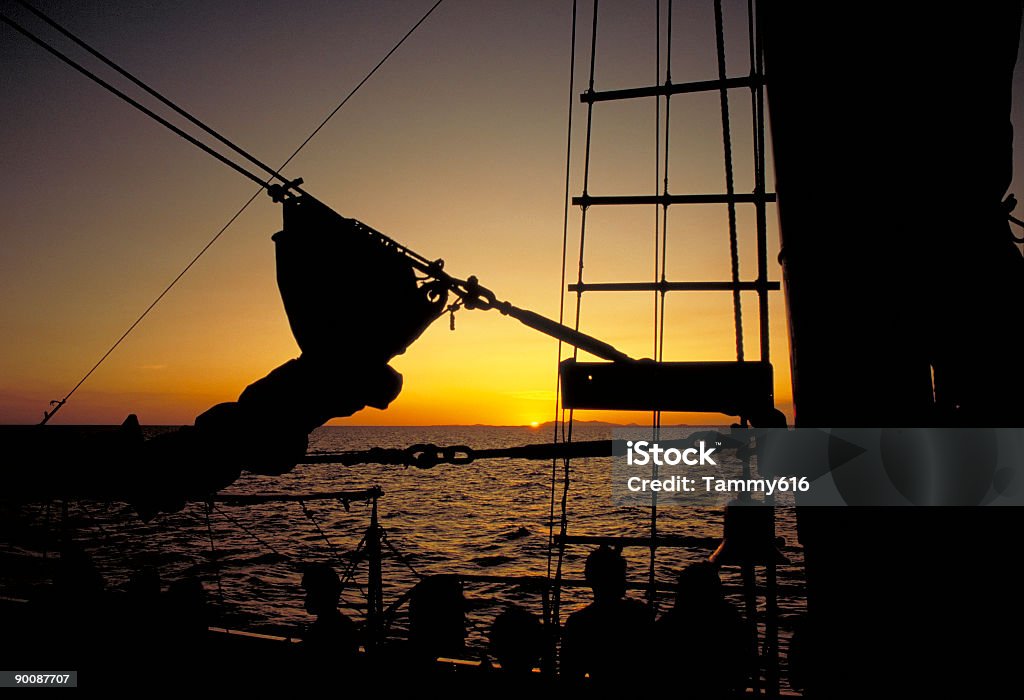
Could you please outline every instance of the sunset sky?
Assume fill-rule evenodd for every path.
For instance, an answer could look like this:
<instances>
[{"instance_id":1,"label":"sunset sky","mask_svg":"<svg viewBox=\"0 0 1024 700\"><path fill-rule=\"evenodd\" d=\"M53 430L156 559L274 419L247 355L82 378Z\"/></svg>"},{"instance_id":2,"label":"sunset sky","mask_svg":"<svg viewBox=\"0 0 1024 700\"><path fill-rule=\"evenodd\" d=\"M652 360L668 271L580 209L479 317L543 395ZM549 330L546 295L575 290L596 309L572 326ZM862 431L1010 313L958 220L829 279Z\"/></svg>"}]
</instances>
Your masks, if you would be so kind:
<instances>
[{"instance_id":1,"label":"sunset sky","mask_svg":"<svg viewBox=\"0 0 1024 700\"><path fill-rule=\"evenodd\" d=\"M304 178L309 191L344 215L360 219L431 258L442 257L453 275L475 275L502 298L556 318L558 310L571 0L447 0L288 168L285 174ZM0 140L7 177L1 189L3 251L0 278L0 423L37 423L48 401L62 396L253 192L254 185L124 104L4 26L0 28ZM39 2L39 6L104 53L268 163L278 165L430 6L434 0L235 2L86 0L79 2ZM67 404L54 423L114 423L135 412L144 424L186 424L212 404L235 399L246 385L298 353L276 289L272 235L281 227L279 207L261 196ZM385 412L368 409L339 424L529 424L553 419L557 342L493 312L460 312L454 334L443 318L393 364L406 378L403 395ZM651 194L655 189L654 100L599 104L595 109L590 194ZM669 191L676 193L725 192L717 95L673 98ZM656 78L654 2L604 0L598 39L597 89L650 85ZM654 208L591 209L585 277L589 281L650 280L653 266ZM730 295L723 293L669 295L666 360L735 359ZM726 280L729 272L726 208L705 206L669 210L669 280ZM652 295L593 294L584 298L582 328L637 357L652 355ZM709 2L676 3L672 72L674 82L715 78L713 13ZM752 190L748 91L732 91L737 191ZM777 402L788 412L791 396L783 298L776 292L772 306ZM744 2L726 1L730 75L747 72ZM755 278L753 207L740 209L742 278ZM581 2L576 94L584 90L589 50L590 2ZM573 195L581 191L585 110L575 97ZM756 296L744 297L748 357L757 358ZM3 10L69 51L68 45L13 3ZM769 209L771 278L780 279L774 207ZM574 277L580 211L570 216L570 277ZM644 422L647 415L593 413L582 418ZM338 325L359 299L336 299ZM707 416L673 415L666 422L703 422ZM364 329L351 328L353 343Z\"/></svg>"}]
</instances>

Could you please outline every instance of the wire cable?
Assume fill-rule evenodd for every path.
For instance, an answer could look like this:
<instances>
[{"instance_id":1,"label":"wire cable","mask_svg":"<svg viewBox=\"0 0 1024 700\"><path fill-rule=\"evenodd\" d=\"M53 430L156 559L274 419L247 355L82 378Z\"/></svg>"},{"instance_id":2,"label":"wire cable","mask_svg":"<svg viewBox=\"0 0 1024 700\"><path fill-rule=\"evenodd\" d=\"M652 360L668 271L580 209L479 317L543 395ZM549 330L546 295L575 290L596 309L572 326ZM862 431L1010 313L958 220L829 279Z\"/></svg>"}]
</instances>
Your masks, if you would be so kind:
<instances>
[{"instance_id":1,"label":"wire cable","mask_svg":"<svg viewBox=\"0 0 1024 700\"><path fill-rule=\"evenodd\" d=\"M570 186L572 143L572 118L574 102L577 23L577 0L573 0L571 24L570 58L568 96L564 200L562 245L561 250L561 274L559 288L559 324L564 324L566 272L568 244L568 234L570 202ZM546 575L550 580L552 567L552 550L554 546L554 527L557 467L558 459L554 456L551 468L549 515L549 538ZM559 440L560 404L560 368L562 357L563 342L559 339L557 351L556 376L555 411L553 443L557 444Z\"/></svg>"},{"instance_id":2,"label":"wire cable","mask_svg":"<svg viewBox=\"0 0 1024 700\"><path fill-rule=\"evenodd\" d=\"M270 175L288 184L288 180L275 170L255 157L175 103L117 64L63 26L25 0L15 0L23 7L64 36L141 89L184 118Z\"/></svg>"},{"instance_id":3,"label":"wire cable","mask_svg":"<svg viewBox=\"0 0 1024 700\"><path fill-rule=\"evenodd\" d=\"M282 169L289 164L335 115L384 64L437 8L444 0L438 0L421 18L369 72L327 116L294 151L278 170Z\"/></svg>"},{"instance_id":4,"label":"wire cable","mask_svg":"<svg viewBox=\"0 0 1024 700\"><path fill-rule=\"evenodd\" d=\"M264 187L264 181L258 176L239 165L170 122L80 64L4 14L0 14L1 20L52 55L155 121L245 177Z\"/></svg>"},{"instance_id":5,"label":"wire cable","mask_svg":"<svg viewBox=\"0 0 1024 700\"><path fill-rule=\"evenodd\" d=\"M572 477L571 458L567 456L563 460L563 486L560 505L559 544L555 571L554 592L552 608L552 615L556 628L560 621L561 589L568 523L568 498ZM580 326L583 285L584 253L588 206L584 205L581 212L580 239L578 267L578 289L576 298L575 321L574 329L578 330ZM593 100L588 100L584 160L583 187L583 195L588 194L593 118ZM588 92L593 93L594 89L599 8L599 0L594 0L591 33L591 44ZM567 432L563 441L571 443L573 438L574 418L574 409L570 409ZM578 347L574 347L573 356L574 361L578 356Z\"/></svg>"}]
</instances>

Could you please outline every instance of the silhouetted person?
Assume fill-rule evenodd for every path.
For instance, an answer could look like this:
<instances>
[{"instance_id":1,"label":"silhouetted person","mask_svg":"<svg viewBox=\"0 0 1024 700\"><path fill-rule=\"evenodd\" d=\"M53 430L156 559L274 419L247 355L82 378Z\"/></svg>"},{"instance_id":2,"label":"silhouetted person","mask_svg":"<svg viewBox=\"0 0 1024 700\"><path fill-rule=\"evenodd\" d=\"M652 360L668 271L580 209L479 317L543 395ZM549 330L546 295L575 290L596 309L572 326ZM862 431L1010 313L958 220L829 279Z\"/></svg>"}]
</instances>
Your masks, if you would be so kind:
<instances>
[{"instance_id":1,"label":"silhouetted person","mask_svg":"<svg viewBox=\"0 0 1024 700\"><path fill-rule=\"evenodd\" d=\"M585 567L585 579L593 591L594 601L585 607L571 614L565 624L561 654L561 677L571 682L582 680L588 674L594 683L620 685L630 681L635 682L649 656L653 617L648 606L639 601L625 597L626 583L626 563L620 552L603 545L588 556Z\"/></svg>"},{"instance_id":2,"label":"silhouetted person","mask_svg":"<svg viewBox=\"0 0 1024 700\"><path fill-rule=\"evenodd\" d=\"M209 614L205 589L199 579L189 577L172 582L164 596L164 613L167 617L169 630L184 642L194 642L204 640L209 630Z\"/></svg>"},{"instance_id":3,"label":"silhouetted person","mask_svg":"<svg viewBox=\"0 0 1024 700\"><path fill-rule=\"evenodd\" d=\"M56 591L61 598L67 600L86 600L101 597L105 590L106 583L91 557L84 549L74 542L69 542L62 546L56 572L53 581Z\"/></svg>"},{"instance_id":4,"label":"silhouetted person","mask_svg":"<svg viewBox=\"0 0 1024 700\"><path fill-rule=\"evenodd\" d=\"M409 606L409 641L414 660L420 663L429 663L442 656L458 658L464 654L466 604L461 580L456 575L436 575L424 579L417 584L412 593Z\"/></svg>"},{"instance_id":5,"label":"silhouetted person","mask_svg":"<svg viewBox=\"0 0 1024 700\"><path fill-rule=\"evenodd\" d=\"M151 566L145 566L133 572L125 586L125 594L130 601L148 604L160 595L161 587L160 575L157 569Z\"/></svg>"},{"instance_id":6,"label":"silhouetted person","mask_svg":"<svg viewBox=\"0 0 1024 700\"><path fill-rule=\"evenodd\" d=\"M500 665L503 674L518 676L529 676L543 654L544 644L544 629L538 617L518 605L510 605L496 617L491 628L489 639L491 653Z\"/></svg>"},{"instance_id":7,"label":"silhouetted person","mask_svg":"<svg viewBox=\"0 0 1024 700\"><path fill-rule=\"evenodd\" d=\"M154 567L144 567L134 572L126 584L119 611L119 622L127 642L133 645L152 646L159 640L162 633L157 622L161 615L161 583L159 573Z\"/></svg>"},{"instance_id":8,"label":"silhouetted person","mask_svg":"<svg viewBox=\"0 0 1024 700\"><path fill-rule=\"evenodd\" d=\"M355 624L338 609L342 587L339 577L329 563L318 563L307 567L302 579L302 586L306 592L305 608L308 613L316 616L316 620L309 626L304 637L305 652L314 659L332 665L351 665L358 652L358 632Z\"/></svg>"},{"instance_id":9,"label":"silhouetted person","mask_svg":"<svg viewBox=\"0 0 1024 700\"><path fill-rule=\"evenodd\" d=\"M48 653L63 663L78 662L83 663L92 662L116 640L115 629L111 622L112 608L103 577L90 555L78 544L69 540L62 545L51 585L41 589L31 600L33 622L29 644L36 647L36 653Z\"/></svg>"},{"instance_id":10,"label":"silhouetted person","mask_svg":"<svg viewBox=\"0 0 1024 700\"><path fill-rule=\"evenodd\" d=\"M725 600L717 567L707 561L689 565L679 574L676 604L656 622L657 652L660 660L670 661L677 676L685 685L688 695L703 698L720 698L742 693L747 685L753 661L748 631L739 613L733 605Z\"/></svg>"}]
</instances>

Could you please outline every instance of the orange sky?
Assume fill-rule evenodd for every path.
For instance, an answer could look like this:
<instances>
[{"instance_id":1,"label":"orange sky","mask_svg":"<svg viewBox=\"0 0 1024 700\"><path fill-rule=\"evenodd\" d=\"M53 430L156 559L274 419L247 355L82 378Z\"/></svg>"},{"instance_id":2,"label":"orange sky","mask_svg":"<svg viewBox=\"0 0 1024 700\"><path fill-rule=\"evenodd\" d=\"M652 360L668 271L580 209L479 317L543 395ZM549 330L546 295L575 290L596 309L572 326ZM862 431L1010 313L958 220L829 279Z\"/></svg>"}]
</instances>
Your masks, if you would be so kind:
<instances>
[{"instance_id":1,"label":"orange sky","mask_svg":"<svg viewBox=\"0 0 1024 700\"><path fill-rule=\"evenodd\" d=\"M456 276L476 275L502 298L550 316L557 316L571 2L464 2L449 0L288 168L287 175L304 177L309 191L347 216L357 217L431 258L442 257ZM249 196L253 186L3 27L0 135L8 177L0 193L3 239L0 323L0 423L37 423L49 399L62 397L150 301ZM268 162L279 164L432 2L147 3L93 2L42 4L47 11L116 60ZM250 382L297 354L276 289L271 235L281 226L278 207L262 196L68 403L55 423L109 423L136 412L144 424L186 424L211 404L233 399ZM338 422L364 424L526 424L553 418L556 342L493 312L460 312L454 334L442 318L394 365L405 377L405 391L387 411L368 410ZM602 104L595 109L591 194L648 194L655 188L654 102ZM592 209L587 226L587 281L649 280L653 263L654 208ZM724 192L717 94L672 99L671 192ZM602 2L597 88L604 89L654 83L654 3ZM725 280L730 275L725 207L673 207L669 219L669 280ZM677 293L669 296L666 360L734 359L730 295ZM586 296L582 328L637 356L651 355L653 298L646 294ZM711 3L676 7L673 81L714 78ZM752 190L748 92L733 92L737 191ZM774 294L772 339L778 402L786 411L791 397L783 298ZM744 3L727 3L730 74L746 71ZM740 210L742 278L754 278L752 206ZM581 191L584 112L576 99L572 193ZM581 9L576 93L584 88L589 50L589 9ZM755 295L744 295L748 357L757 357ZM778 280L776 212L769 210L770 276ZM574 271L580 211L571 211L570 268ZM643 414L591 414L583 418L644 422ZM721 422L721 417L672 415L665 422ZM338 324L357 299L337 299Z\"/></svg>"}]
</instances>

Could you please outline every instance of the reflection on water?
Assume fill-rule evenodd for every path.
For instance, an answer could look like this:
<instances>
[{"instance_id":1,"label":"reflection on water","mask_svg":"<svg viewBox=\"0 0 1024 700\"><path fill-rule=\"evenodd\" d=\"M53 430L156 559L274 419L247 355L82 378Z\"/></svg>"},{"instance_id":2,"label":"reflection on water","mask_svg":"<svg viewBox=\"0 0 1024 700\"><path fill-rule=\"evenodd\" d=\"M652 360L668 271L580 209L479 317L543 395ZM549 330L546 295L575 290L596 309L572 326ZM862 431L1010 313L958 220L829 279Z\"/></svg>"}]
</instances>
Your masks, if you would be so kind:
<instances>
[{"instance_id":1,"label":"reflection on water","mask_svg":"<svg viewBox=\"0 0 1024 700\"><path fill-rule=\"evenodd\" d=\"M79 539L92 553L111 587L122 586L133 572L145 565L157 566L165 582L186 574L199 576L216 599L220 590L227 623L250 630L291 634L310 620L303 609L299 569L304 562L333 559L342 573L369 522L369 503L352 503L348 511L335 501L312 501L303 506L295 502L233 507L218 504L210 515L203 504L190 504L184 511L142 523L126 507L93 503L71 504L70 517ZM504 575L543 575L547 572L552 463L518 460L483 460L465 466L442 465L428 471L397 467L304 465L281 477L244 476L230 491L241 493L305 493L329 490L353 490L378 485L386 492L378 507L388 541L405 556L406 564L391 556L384 561L385 606L416 582L412 569L422 574L453 572ZM312 451L358 450L373 446L404 447L418 443L495 448L551 441L548 429L477 427L325 427L311 436ZM568 507L569 534L643 536L649 532L649 508L612 504L609 458L574 460ZM471 607L471 642L479 646L484 632L505 603L515 602L541 613L539 594L501 584L467 584ZM791 564L779 570L783 635L790 617L804 610L802 563L791 509L779 509L779 534L786 537ZM712 507L660 507L658 525L659 533L720 537L721 511ZM660 581L670 585L683 564L707 556L704 550L661 549L655 570ZM642 583L647 580L648 552L640 547L625 550L631 582ZM565 577L580 580L588 547L569 546L564 565ZM574 428L577 440L608 439L610 428L582 424ZM563 593L563 610L571 610L590 596L586 589L568 588ZM361 605L364 568L342 598L352 605ZM738 570L727 567L722 576L733 599L740 604ZM561 498L561 468L558 464L557 500ZM46 515L41 506L33 515L42 523ZM561 509L555 502L556 527ZM56 511L50 522L56 528Z\"/></svg>"}]
</instances>

